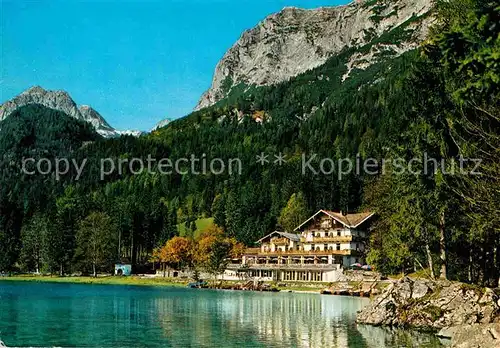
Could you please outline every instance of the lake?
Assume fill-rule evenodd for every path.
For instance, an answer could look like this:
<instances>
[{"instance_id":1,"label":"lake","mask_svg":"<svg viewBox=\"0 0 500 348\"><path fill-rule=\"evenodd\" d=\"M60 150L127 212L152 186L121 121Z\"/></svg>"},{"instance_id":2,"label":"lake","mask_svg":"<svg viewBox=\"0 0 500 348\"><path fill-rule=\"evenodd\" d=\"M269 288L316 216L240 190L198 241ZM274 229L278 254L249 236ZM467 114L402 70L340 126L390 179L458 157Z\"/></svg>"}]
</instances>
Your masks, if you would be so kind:
<instances>
[{"instance_id":1,"label":"lake","mask_svg":"<svg viewBox=\"0 0 500 348\"><path fill-rule=\"evenodd\" d=\"M361 298L309 294L224 291L167 287L126 286L0 281L0 339L8 346L59 346L122 347L156 346L167 347L378 347L438 347L440 342L434 336L402 330L392 330L355 324L355 314L370 300Z\"/></svg>"}]
</instances>

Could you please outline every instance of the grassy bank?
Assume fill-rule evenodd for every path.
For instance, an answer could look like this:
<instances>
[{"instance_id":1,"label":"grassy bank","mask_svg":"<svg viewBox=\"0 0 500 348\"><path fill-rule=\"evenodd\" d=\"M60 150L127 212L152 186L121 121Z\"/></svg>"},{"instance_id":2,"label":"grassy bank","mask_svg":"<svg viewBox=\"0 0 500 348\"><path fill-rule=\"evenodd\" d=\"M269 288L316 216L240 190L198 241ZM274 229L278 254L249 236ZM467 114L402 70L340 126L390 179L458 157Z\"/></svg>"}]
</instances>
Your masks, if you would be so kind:
<instances>
[{"instance_id":1,"label":"grassy bank","mask_svg":"<svg viewBox=\"0 0 500 348\"><path fill-rule=\"evenodd\" d=\"M68 283L83 284L123 285L161 286L171 286L184 287L188 284L189 280L181 281L177 279L158 277L158 278L134 276L127 277L105 276L100 276L96 278L92 277L78 276L69 276L65 277L55 276L15 275L17 276L10 276L0 277L0 281L15 281L38 282ZM282 291L307 292L313 292L318 293L326 286L323 284L318 284L309 286L296 284L290 284L289 286L283 287L277 287ZM225 284L242 283L235 281L224 281Z\"/></svg>"},{"instance_id":2,"label":"grassy bank","mask_svg":"<svg viewBox=\"0 0 500 348\"><path fill-rule=\"evenodd\" d=\"M125 277L101 276L96 278L92 277L76 276L61 277L57 276L37 276L19 275L17 276L12 276L0 277L0 281L16 281L39 282L69 283L88 284L127 285L159 286L176 286L183 287L187 285L188 281L180 281L176 279L166 278L159 277L159 278L142 277L136 276Z\"/></svg>"},{"instance_id":3,"label":"grassy bank","mask_svg":"<svg viewBox=\"0 0 500 348\"><path fill-rule=\"evenodd\" d=\"M100 276L96 278L83 276L65 276L67 277L53 276L25 275L17 275L13 276L8 276L0 277L0 282L5 281L47 282L60 283L90 284L117 285L161 286L168 286L185 287L191 280L174 278L131 276L126 277L110 276ZM283 283L277 284L273 282L266 282L271 286L277 288L281 291L286 292L290 291L295 292L319 293L323 289L333 287L345 287L346 285L350 288L359 288L359 282L323 283L287 283L286 285ZM387 282L379 282L376 287L380 291L389 284ZM225 280L223 284L241 284L243 281L233 281Z\"/></svg>"}]
</instances>

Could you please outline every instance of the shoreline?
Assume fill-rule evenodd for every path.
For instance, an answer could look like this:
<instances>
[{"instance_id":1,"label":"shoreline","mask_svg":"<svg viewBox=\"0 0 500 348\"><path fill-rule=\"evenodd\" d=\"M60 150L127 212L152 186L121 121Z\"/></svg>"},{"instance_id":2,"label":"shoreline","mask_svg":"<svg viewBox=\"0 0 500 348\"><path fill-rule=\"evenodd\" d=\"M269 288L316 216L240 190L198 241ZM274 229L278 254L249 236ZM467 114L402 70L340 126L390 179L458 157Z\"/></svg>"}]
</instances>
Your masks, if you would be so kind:
<instances>
[{"instance_id":1,"label":"shoreline","mask_svg":"<svg viewBox=\"0 0 500 348\"><path fill-rule=\"evenodd\" d=\"M120 276L102 275L95 278L90 276L69 276L47 275L15 275L13 276L0 276L0 282L18 281L23 282L53 283L111 285L134 286L176 287L179 288L186 287L193 281L189 279L168 278L144 275ZM361 297L370 298L366 296L347 295L342 293L336 294L333 292L325 292L325 290L332 290L339 284L333 283L328 284L323 283L319 284L311 283L288 283L277 285L266 281L267 284L271 285L279 291L276 292L336 296ZM215 287L209 289L218 290L242 291L239 289L231 289L231 285L236 285L242 283L238 281L228 280L223 280L223 287ZM350 286L354 286L359 282L340 282L344 289L346 284L351 283ZM263 290L245 290L244 291L260 292ZM388 284L384 282L383 288Z\"/></svg>"},{"instance_id":2,"label":"shoreline","mask_svg":"<svg viewBox=\"0 0 500 348\"><path fill-rule=\"evenodd\" d=\"M33 282L44 283L58 283L81 284L114 285L126 285L149 286L158 286L185 287L190 282L186 280L185 282L179 281L174 281L169 278L161 278L137 276L120 277L114 276L101 276L97 277L83 276L37 276L20 275L16 276L6 276L0 277L0 282L5 281L7 282L12 281Z\"/></svg>"},{"instance_id":3,"label":"shoreline","mask_svg":"<svg viewBox=\"0 0 500 348\"><path fill-rule=\"evenodd\" d=\"M192 280L178 280L171 278L144 276L138 276L140 275L122 277L114 276L98 276L97 278L89 276L60 276L22 275L17 275L13 276L0 276L0 282L18 281L23 282L52 283L59 283L76 284L119 285L169 287L186 287ZM315 287L309 286L303 286L291 285L287 287L278 287L280 292L291 293L314 294L321 294L322 286ZM224 281L230 285L233 281Z\"/></svg>"}]
</instances>

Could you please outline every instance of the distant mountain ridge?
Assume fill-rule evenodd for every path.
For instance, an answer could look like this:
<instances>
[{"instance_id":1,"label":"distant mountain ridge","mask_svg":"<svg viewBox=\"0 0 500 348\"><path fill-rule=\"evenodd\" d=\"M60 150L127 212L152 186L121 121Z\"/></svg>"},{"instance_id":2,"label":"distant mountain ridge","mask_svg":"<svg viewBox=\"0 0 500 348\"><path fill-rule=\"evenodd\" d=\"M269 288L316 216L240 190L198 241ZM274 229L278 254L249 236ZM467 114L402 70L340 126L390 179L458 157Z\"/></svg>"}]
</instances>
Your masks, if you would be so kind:
<instances>
[{"instance_id":1,"label":"distant mountain ridge","mask_svg":"<svg viewBox=\"0 0 500 348\"><path fill-rule=\"evenodd\" d=\"M376 62L379 55L396 56L417 47L427 33L431 19L427 15L434 6L434 0L367 0L353 2L345 6L325 7L309 10L292 7L287 7L275 14L268 16L255 27L244 32L239 39L227 52L216 66L211 87L203 94L195 108L197 110L214 104L228 95L232 88L240 84L260 86L277 84L323 64L331 57L350 47L361 47L371 42L375 42L382 35L397 29L404 24L405 29L411 32L405 40L393 45L381 44L375 45L371 51L354 55L348 65L348 72L343 79L347 78L352 68L364 69Z\"/></svg>"},{"instance_id":2,"label":"distant mountain ridge","mask_svg":"<svg viewBox=\"0 0 500 348\"><path fill-rule=\"evenodd\" d=\"M157 123L151 130L152 131L153 131L166 126L173 121L172 119L168 118L166 118Z\"/></svg>"},{"instance_id":3,"label":"distant mountain ridge","mask_svg":"<svg viewBox=\"0 0 500 348\"><path fill-rule=\"evenodd\" d=\"M56 110L63 112L71 117L88 122L92 125L99 134L108 138L127 134L137 136L141 135L144 132L138 131L120 131L115 129L94 109L87 105L78 106L67 92L62 90L54 91L46 90L39 86L34 86L21 93L21 94L6 102L0 106L0 121L2 121L19 108L26 105L37 104Z\"/></svg>"}]
</instances>

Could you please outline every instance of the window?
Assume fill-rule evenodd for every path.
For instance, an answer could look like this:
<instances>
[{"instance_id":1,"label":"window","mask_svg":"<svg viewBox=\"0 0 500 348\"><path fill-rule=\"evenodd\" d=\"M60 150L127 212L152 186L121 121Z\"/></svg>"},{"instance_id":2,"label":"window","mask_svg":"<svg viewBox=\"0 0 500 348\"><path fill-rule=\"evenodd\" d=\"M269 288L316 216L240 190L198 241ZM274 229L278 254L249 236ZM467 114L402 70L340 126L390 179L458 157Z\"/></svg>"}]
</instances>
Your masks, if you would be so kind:
<instances>
[{"instance_id":1,"label":"window","mask_svg":"<svg viewBox=\"0 0 500 348\"><path fill-rule=\"evenodd\" d=\"M339 229L337 232L337 236L341 236L341 232Z\"/></svg>"},{"instance_id":2,"label":"window","mask_svg":"<svg viewBox=\"0 0 500 348\"><path fill-rule=\"evenodd\" d=\"M321 237L320 233L316 233L316 237L319 237L317 238Z\"/></svg>"},{"instance_id":3,"label":"window","mask_svg":"<svg viewBox=\"0 0 500 348\"><path fill-rule=\"evenodd\" d=\"M337 243L336 246L336 250L341 250L341 246L340 243Z\"/></svg>"},{"instance_id":4,"label":"window","mask_svg":"<svg viewBox=\"0 0 500 348\"><path fill-rule=\"evenodd\" d=\"M324 244L323 250L327 250L328 249L328 245L326 244Z\"/></svg>"}]
</instances>

